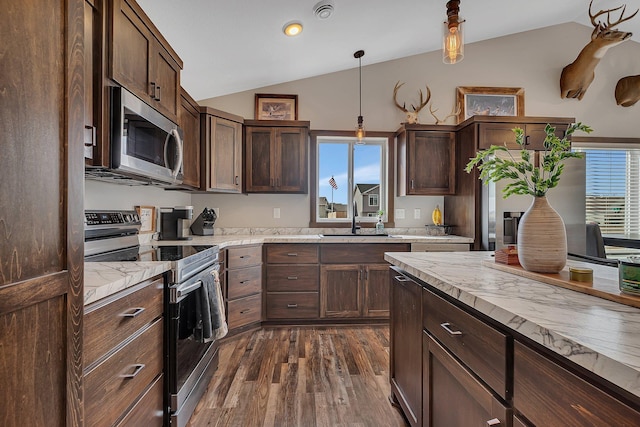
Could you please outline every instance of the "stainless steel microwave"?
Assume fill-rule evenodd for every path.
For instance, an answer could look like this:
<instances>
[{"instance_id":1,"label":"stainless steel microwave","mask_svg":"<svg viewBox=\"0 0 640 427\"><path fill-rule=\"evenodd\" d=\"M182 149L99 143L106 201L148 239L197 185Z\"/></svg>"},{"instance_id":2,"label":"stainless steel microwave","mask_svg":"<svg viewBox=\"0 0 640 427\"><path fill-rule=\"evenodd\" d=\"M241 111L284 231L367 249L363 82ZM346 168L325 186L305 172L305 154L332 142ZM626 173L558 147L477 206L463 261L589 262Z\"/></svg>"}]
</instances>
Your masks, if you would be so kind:
<instances>
[{"instance_id":1,"label":"stainless steel microwave","mask_svg":"<svg viewBox=\"0 0 640 427\"><path fill-rule=\"evenodd\" d=\"M111 96L111 171L145 179L157 184L180 185L183 179L183 132L178 126L124 88L113 86Z\"/></svg>"}]
</instances>

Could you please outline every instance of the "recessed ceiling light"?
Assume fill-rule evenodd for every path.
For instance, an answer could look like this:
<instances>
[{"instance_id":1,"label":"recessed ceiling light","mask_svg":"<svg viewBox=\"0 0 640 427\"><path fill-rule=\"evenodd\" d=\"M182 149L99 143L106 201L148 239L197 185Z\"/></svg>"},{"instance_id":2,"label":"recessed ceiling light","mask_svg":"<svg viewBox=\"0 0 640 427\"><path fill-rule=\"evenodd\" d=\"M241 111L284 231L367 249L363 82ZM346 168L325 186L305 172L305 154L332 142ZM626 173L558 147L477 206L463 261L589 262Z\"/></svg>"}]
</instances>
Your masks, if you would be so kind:
<instances>
[{"instance_id":1,"label":"recessed ceiling light","mask_svg":"<svg viewBox=\"0 0 640 427\"><path fill-rule=\"evenodd\" d=\"M283 31L285 35L292 37L299 35L302 31L303 27L301 23L297 21L287 22L283 27Z\"/></svg>"},{"instance_id":2,"label":"recessed ceiling light","mask_svg":"<svg viewBox=\"0 0 640 427\"><path fill-rule=\"evenodd\" d=\"M317 18L322 20L327 19L332 15L334 8L333 3L329 0L322 0L313 7L314 14Z\"/></svg>"}]
</instances>

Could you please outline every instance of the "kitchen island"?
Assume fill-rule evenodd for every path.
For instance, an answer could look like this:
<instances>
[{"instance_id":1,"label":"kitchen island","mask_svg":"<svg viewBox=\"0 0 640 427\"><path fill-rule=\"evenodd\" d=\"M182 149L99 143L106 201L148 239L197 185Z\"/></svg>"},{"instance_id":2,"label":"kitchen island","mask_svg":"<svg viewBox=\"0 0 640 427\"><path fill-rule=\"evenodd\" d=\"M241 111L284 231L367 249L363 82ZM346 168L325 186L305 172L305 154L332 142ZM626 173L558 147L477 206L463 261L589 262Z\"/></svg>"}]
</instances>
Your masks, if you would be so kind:
<instances>
[{"instance_id":1,"label":"kitchen island","mask_svg":"<svg viewBox=\"0 0 640 427\"><path fill-rule=\"evenodd\" d=\"M618 396L631 411L633 421L640 421L640 403L640 309L529 279L483 266L483 260L493 260L491 252L468 252L464 253L387 253L384 258L399 269L391 274L401 281L391 283L394 289L408 280L424 289L423 295L421 332L424 323L425 343L422 348L442 346L465 362L465 356L470 360L467 366L477 362L482 369L491 356L486 342L476 351L483 355L476 361L473 354L465 354L472 342L465 343L460 326L465 318L460 317L458 324L439 321L431 324L434 334L428 329L430 316L449 316L453 309L461 308L465 315L481 321L490 331L498 333L496 354L502 353L503 362L494 364L503 372L501 377L492 372L477 375L489 393L500 396L504 407L518 415L524 412L531 422L536 424L534 411L526 406L535 401L532 390L525 397L523 391L532 384L537 387L544 383L541 372L533 370L533 383L523 383L518 375L526 372L524 360L530 348L544 360L551 360L554 367L561 365L576 375L576 384L596 384L595 391L606 390L602 395L608 397L609 393ZM569 265L593 267L595 277L616 277L617 268L568 261ZM435 350L425 356L430 362L423 366L423 379L434 360L447 352ZM462 357L449 348L446 340L451 339L452 346L459 346ZM434 384L423 384L424 396ZM423 417L433 417L427 407ZM413 399L414 403L421 400L427 406L429 400ZM540 395L547 395L544 384ZM536 412L545 411L541 405ZM422 412L414 407L412 413ZM392 329L394 319L392 302ZM525 408L519 412L518 404ZM469 332L468 339L474 339ZM446 304L448 309L440 309Z\"/></svg>"}]
</instances>

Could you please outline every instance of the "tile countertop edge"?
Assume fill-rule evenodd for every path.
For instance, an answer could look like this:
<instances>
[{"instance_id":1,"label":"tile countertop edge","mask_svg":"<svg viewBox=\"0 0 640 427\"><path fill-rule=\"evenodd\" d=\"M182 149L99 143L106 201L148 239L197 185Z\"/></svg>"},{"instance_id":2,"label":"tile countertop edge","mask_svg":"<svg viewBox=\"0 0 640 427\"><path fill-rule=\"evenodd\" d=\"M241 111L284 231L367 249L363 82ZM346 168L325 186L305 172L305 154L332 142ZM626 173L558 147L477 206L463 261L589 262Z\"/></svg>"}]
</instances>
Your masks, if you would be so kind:
<instances>
[{"instance_id":1,"label":"tile countertop edge","mask_svg":"<svg viewBox=\"0 0 640 427\"><path fill-rule=\"evenodd\" d=\"M84 265L84 305L87 305L158 275L162 274L171 269L171 263L163 261L135 262L127 261L125 262L86 262Z\"/></svg>"},{"instance_id":2,"label":"tile countertop edge","mask_svg":"<svg viewBox=\"0 0 640 427\"><path fill-rule=\"evenodd\" d=\"M490 257L488 252L453 253L385 253L385 260L452 297L573 362L640 398L640 309L616 303L592 296L546 284L540 282L482 266L481 261ZM580 309L567 315L567 310L576 307Z\"/></svg>"}]
</instances>

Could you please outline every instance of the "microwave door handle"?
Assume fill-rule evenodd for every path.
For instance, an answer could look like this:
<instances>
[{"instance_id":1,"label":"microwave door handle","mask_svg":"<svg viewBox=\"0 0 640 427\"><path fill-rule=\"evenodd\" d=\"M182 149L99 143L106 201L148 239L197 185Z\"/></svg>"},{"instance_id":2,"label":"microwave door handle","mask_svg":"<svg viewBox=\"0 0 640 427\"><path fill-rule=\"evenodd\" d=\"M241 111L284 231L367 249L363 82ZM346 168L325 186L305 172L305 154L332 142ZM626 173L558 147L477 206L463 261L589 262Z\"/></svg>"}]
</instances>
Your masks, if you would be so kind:
<instances>
[{"instance_id":1,"label":"microwave door handle","mask_svg":"<svg viewBox=\"0 0 640 427\"><path fill-rule=\"evenodd\" d=\"M168 150L169 140L172 136L174 138L177 146L178 160L174 169L172 169L172 175L175 180L179 172L182 167L183 159L183 147L181 139L177 129L173 128L170 133L166 136L164 147L164 151L165 167L169 168L168 155Z\"/></svg>"}]
</instances>

